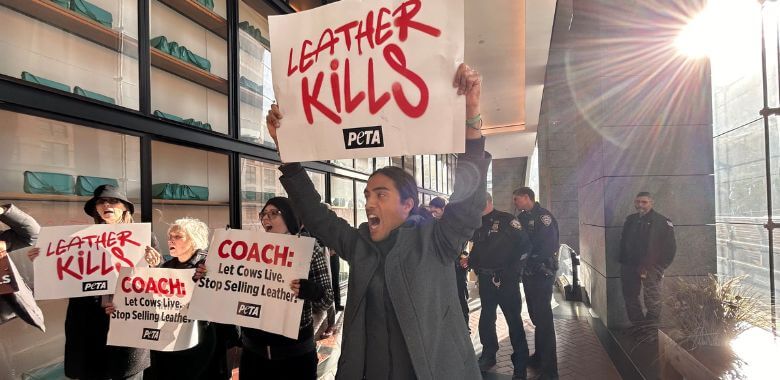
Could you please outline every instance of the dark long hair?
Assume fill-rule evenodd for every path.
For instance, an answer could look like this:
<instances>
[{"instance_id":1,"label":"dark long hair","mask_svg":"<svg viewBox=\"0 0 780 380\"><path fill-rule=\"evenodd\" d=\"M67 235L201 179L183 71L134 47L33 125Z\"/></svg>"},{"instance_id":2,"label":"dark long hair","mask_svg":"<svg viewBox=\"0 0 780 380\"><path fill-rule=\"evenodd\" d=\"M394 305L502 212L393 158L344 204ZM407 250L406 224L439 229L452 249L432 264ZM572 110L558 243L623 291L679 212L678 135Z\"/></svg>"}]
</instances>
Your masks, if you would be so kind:
<instances>
[{"instance_id":1,"label":"dark long hair","mask_svg":"<svg viewBox=\"0 0 780 380\"><path fill-rule=\"evenodd\" d=\"M404 170L400 168L392 166L388 166L376 170L369 178L369 179L377 174L381 174L391 179L399 193L401 202L403 202L407 199L411 198L413 201L413 207L410 211L410 215L419 215L419 199L417 183L414 177Z\"/></svg>"}]
</instances>

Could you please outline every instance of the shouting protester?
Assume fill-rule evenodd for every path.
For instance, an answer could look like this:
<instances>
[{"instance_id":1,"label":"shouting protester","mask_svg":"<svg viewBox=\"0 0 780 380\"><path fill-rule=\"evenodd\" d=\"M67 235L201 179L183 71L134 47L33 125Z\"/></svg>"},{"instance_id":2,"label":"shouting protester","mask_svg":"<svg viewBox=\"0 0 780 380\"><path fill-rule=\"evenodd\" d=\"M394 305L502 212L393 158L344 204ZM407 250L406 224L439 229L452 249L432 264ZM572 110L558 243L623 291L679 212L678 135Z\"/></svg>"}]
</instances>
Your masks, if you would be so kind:
<instances>
[{"instance_id":1,"label":"shouting protester","mask_svg":"<svg viewBox=\"0 0 780 380\"><path fill-rule=\"evenodd\" d=\"M139 380L143 378L143 371L150 365L149 350L134 348L110 346L106 345L110 319L103 309L109 303L108 296L86 296L69 299L65 323L65 376L74 379L116 379ZM133 223L134 206L119 189L111 185L101 185L94 190L93 197L84 204L84 212L93 218L96 224L116 224ZM40 253L40 249L36 247L27 252L30 260L34 260ZM152 245L156 245L153 238Z\"/></svg>"},{"instance_id":2,"label":"shouting protester","mask_svg":"<svg viewBox=\"0 0 780 380\"><path fill-rule=\"evenodd\" d=\"M337 379L470 379L481 378L475 356L458 303L453 266L462 246L480 224L480 216L485 204L486 178L490 155L485 152L479 113L481 82L479 74L463 63L458 69L453 84L459 95L466 95L466 153L460 155L456 172L455 191L449 204L440 220L420 218L416 213L419 201L416 180L402 169L394 167L380 168L370 176L365 192L367 222L356 229L320 203L320 196L302 166L296 162L279 166L282 173L281 181L302 221L313 234L350 264L349 295L346 306L341 358L338 367ZM274 105L266 118L269 131L275 141L282 117L278 108Z\"/></svg>"}]
</instances>

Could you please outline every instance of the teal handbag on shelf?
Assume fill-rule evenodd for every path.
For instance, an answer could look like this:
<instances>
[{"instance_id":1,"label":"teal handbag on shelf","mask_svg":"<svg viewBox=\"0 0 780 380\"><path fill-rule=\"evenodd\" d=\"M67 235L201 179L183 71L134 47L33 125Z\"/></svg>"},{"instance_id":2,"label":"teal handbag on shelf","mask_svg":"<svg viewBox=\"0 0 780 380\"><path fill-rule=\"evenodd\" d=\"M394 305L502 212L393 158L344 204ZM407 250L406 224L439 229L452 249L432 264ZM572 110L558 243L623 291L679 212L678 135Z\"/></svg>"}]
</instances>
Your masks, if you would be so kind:
<instances>
[{"instance_id":1,"label":"teal handbag on shelf","mask_svg":"<svg viewBox=\"0 0 780 380\"><path fill-rule=\"evenodd\" d=\"M75 194L74 181L71 175L59 173L41 172L25 171L23 189L25 193L32 194L44 194L71 195Z\"/></svg>"},{"instance_id":2,"label":"teal handbag on shelf","mask_svg":"<svg viewBox=\"0 0 780 380\"><path fill-rule=\"evenodd\" d=\"M92 196L96 187L106 184L111 185L118 187L119 185L117 180L113 178L95 177L88 176L84 176L78 175L76 181L76 194L82 196Z\"/></svg>"},{"instance_id":3,"label":"teal handbag on shelf","mask_svg":"<svg viewBox=\"0 0 780 380\"><path fill-rule=\"evenodd\" d=\"M95 21L108 28L112 28L113 17L111 13L85 0L50 0L63 8L69 9L90 19Z\"/></svg>"},{"instance_id":4,"label":"teal handbag on shelf","mask_svg":"<svg viewBox=\"0 0 780 380\"><path fill-rule=\"evenodd\" d=\"M152 197L156 199L175 200L192 200L207 201L209 196L209 191L207 187L168 183L152 184Z\"/></svg>"},{"instance_id":5,"label":"teal handbag on shelf","mask_svg":"<svg viewBox=\"0 0 780 380\"><path fill-rule=\"evenodd\" d=\"M196 2L213 11L214 7L214 3L213 0L196 0Z\"/></svg>"},{"instance_id":6,"label":"teal handbag on shelf","mask_svg":"<svg viewBox=\"0 0 780 380\"><path fill-rule=\"evenodd\" d=\"M73 93L79 95L87 97L96 100L112 104L116 104L114 99L110 97L94 92L86 90L78 86L75 86L73 92Z\"/></svg>"},{"instance_id":7,"label":"teal handbag on shelf","mask_svg":"<svg viewBox=\"0 0 780 380\"><path fill-rule=\"evenodd\" d=\"M210 61L194 53L185 47L180 45L176 42L170 41L164 36L158 36L150 40L151 46L165 53L175 57L181 60L192 64L199 68L210 72L211 66Z\"/></svg>"},{"instance_id":8,"label":"teal handbag on shelf","mask_svg":"<svg viewBox=\"0 0 780 380\"><path fill-rule=\"evenodd\" d=\"M252 25L247 21L243 21L239 23L239 28L247 33L254 39L259 42L267 48L270 49L270 41L262 36L261 30L257 28Z\"/></svg>"},{"instance_id":9,"label":"teal handbag on shelf","mask_svg":"<svg viewBox=\"0 0 780 380\"><path fill-rule=\"evenodd\" d=\"M241 76L239 81L239 85L247 89L260 95L264 94L263 93L263 89L262 85L258 85L258 84L243 76Z\"/></svg>"},{"instance_id":10,"label":"teal handbag on shelf","mask_svg":"<svg viewBox=\"0 0 780 380\"><path fill-rule=\"evenodd\" d=\"M210 123L204 123L191 118L187 119L183 119L182 117L176 115L163 112L159 110L154 110L153 115L170 120L183 123L199 128L207 130L212 130Z\"/></svg>"},{"instance_id":11,"label":"teal handbag on shelf","mask_svg":"<svg viewBox=\"0 0 780 380\"><path fill-rule=\"evenodd\" d=\"M30 82L46 86L57 89L62 91L69 92L71 91L70 86L65 84L47 79L42 77L36 76L28 72L24 71L21 74L21 79Z\"/></svg>"}]
</instances>

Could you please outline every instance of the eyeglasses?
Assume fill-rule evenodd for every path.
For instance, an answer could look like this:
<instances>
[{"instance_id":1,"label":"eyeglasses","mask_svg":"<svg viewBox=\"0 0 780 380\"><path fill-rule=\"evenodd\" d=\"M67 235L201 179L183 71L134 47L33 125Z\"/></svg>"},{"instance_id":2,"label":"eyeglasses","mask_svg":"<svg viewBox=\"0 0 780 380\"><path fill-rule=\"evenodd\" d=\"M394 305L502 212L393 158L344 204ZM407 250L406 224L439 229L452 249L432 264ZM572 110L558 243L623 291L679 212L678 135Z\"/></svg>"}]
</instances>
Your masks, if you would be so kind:
<instances>
[{"instance_id":1,"label":"eyeglasses","mask_svg":"<svg viewBox=\"0 0 780 380\"><path fill-rule=\"evenodd\" d=\"M168 241L182 240L186 237L182 234L172 234L168 235Z\"/></svg>"},{"instance_id":2,"label":"eyeglasses","mask_svg":"<svg viewBox=\"0 0 780 380\"><path fill-rule=\"evenodd\" d=\"M121 201L119 199L113 198L99 198L96 200L96 204L108 203L109 204L119 204Z\"/></svg>"},{"instance_id":3,"label":"eyeglasses","mask_svg":"<svg viewBox=\"0 0 780 380\"><path fill-rule=\"evenodd\" d=\"M274 219L282 214L281 210L269 210L267 211L261 212L260 211L259 216L261 220L265 217L267 217L270 219Z\"/></svg>"}]
</instances>

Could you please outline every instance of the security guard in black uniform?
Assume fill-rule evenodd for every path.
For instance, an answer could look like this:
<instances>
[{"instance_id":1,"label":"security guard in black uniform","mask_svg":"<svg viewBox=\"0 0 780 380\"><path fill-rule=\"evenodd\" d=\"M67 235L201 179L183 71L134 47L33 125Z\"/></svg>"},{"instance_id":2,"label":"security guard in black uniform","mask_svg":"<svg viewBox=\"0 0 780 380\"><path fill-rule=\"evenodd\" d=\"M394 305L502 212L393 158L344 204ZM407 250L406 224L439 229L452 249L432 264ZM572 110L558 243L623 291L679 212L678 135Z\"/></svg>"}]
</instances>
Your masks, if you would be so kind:
<instances>
[{"instance_id":1,"label":"security guard in black uniform","mask_svg":"<svg viewBox=\"0 0 780 380\"><path fill-rule=\"evenodd\" d=\"M496 362L496 354L499 348L496 331L496 307L500 306L503 312L509 329L510 339L513 349L512 360L514 367L514 379L526 379L526 365L529 353L521 316L522 300L519 288L519 280L523 255L527 255L530 250L529 239L519 223L511 214L494 209L491 195L487 193L487 202L482 218L482 226L475 231L473 241L474 245L468 257L467 265L478 272L481 307L479 329L480 339L483 346L482 354L479 360L480 369L484 371L494 366Z\"/></svg>"},{"instance_id":2,"label":"security guard in black uniform","mask_svg":"<svg viewBox=\"0 0 780 380\"><path fill-rule=\"evenodd\" d=\"M515 205L520 211L518 219L529 236L532 246L531 253L524 266L522 280L530 317L535 327L535 352L530 358L528 366L537 369L539 379L558 379L556 341L551 304L554 283L558 266L559 232L557 222L551 213L536 202L533 190L527 187L520 187L513 192L513 200Z\"/></svg>"}]
</instances>

